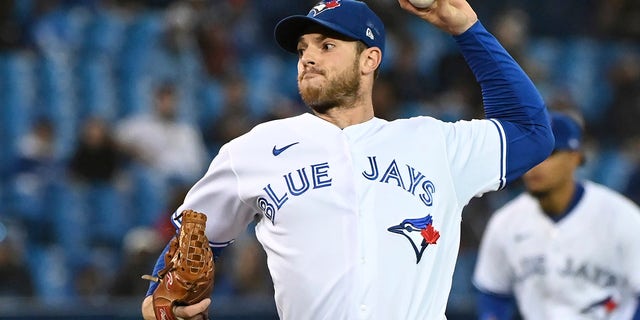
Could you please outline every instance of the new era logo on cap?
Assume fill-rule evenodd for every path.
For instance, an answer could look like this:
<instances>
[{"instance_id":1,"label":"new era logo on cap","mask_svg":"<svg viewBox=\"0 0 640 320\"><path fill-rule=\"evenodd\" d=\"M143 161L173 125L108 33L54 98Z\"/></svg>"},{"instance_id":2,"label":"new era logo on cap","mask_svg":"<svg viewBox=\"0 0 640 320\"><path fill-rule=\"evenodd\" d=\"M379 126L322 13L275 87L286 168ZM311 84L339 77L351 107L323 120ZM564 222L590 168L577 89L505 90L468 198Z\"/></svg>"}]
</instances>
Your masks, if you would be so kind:
<instances>
[{"instance_id":1,"label":"new era logo on cap","mask_svg":"<svg viewBox=\"0 0 640 320\"><path fill-rule=\"evenodd\" d=\"M375 37L371 29L369 28L367 28L365 35L372 40L375 40Z\"/></svg>"},{"instance_id":2,"label":"new era logo on cap","mask_svg":"<svg viewBox=\"0 0 640 320\"><path fill-rule=\"evenodd\" d=\"M304 34L310 25L319 25L355 40L360 40L369 47L378 47L384 54L385 40L385 34L384 25L381 20L364 2L351 0L324 0L315 5L306 16L300 15L296 15L288 17L282 20L277 24L274 32L277 43L285 50L295 53L297 48L297 43L300 36Z\"/></svg>"},{"instance_id":3,"label":"new era logo on cap","mask_svg":"<svg viewBox=\"0 0 640 320\"><path fill-rule=\"evenodd\" d=\"M555 111L551 111L550 114L552 131L555 139L555 146L554 150L567 150L576 151L581 148L582 138L582 127L578 121L568 114Z\"/></svg>"}]
</instances>

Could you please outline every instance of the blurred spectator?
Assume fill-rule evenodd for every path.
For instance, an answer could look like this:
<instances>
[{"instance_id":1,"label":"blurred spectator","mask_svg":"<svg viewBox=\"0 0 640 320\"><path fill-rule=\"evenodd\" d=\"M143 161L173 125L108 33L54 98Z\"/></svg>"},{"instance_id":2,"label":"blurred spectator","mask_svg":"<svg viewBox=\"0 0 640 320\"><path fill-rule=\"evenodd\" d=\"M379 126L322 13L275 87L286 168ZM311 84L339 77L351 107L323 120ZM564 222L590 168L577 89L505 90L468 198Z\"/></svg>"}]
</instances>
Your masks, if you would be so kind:
<instances>
[{"instance_id":1,"label":"blurred spectator","mask_svg":"<svg viewBox=\"0 0 640 320\"><path fill-rule=\"evenodd\" d=\"M29 235L31 240L39 242L53 242L57 239L50 225L56 218L55 212L56 206L59 202L64 181L64 165L62 157L58 153L56 146L56 131L52 122L46 118L39 118L34 123L29 132L19 140L19 153L16 165L14 179L15 201L18 218L24 220L30 230Z\"/></svg>"},{"instance_id":2,"label":"blurred spectator","mask_svg":"<svg viewBox=\"0 0 640 320\"><path fill-rule=\"evenodd\" d=\"M610 68L608 74L610 83L612 87L612 100L607 109L605 121L602 121L603 129L601 136L607 138L611 142L619 146L624 146L626 140L640 138L640 127L637 122L640 117L640 53L629 50L622 53L614 62Z\"/></svg>"},{"instance_id":3,"label":"blurred spectator","mask_svg":"<svg viewBox=\"0 0 640 320\"><path fill-rule=\"evenodd\" d=\"M29 132L20 139L19 144L19 158L17 172L34 172L38 171L38 175L49 176L48 172L59 163L60 157L57 153L56 146L56 133L54 125L51 120L45 117L42 117L35 120Z\"/></svg>"},{"instance_id":4,"label":"blurred spectator","mask_svg":"<svg viewBox=\"0 0 640 320\"><path fill-rule=\"evenodd\" d=\"M120 196L116 187L116 178L121 169L122 154L116 145L108 123L99 118L88 118L83 125L69 163L69 171L74 181L80 207L82 219L74 219L70 222L77 226L81 230L91 230L90 234L86 235L90 245L100 245L117 246L121 240L124 232L129 226L129 219L126 215L120 202Z\"/></svg>"},{"instance_id":5,"label":"blurred spectator","mask_svg":"<svg viewBox=\"0 0 640 320\"><path fill-rule=\"evenodd\" d=\"M105 276L105 272L102 267L94 263L88 262L73 272L73 288L78 300L84 304L91 304L98 305L104 303L108 297L104 289L108 286L108 277Z\"/></svg>"},{"instance_id":6,"label":"blurred spectator","mask_svg":"<svg viewBox=\"0 0 640 320\"><path fill-rule=\"evenodd\" d=\"M133 211L138 215L130 220L134 221L134 225L152 225L166 206L167 196L170 188L176 185L191 184L201 177L205 171L208 155L200 130L190 123L183 121L178 117L177 94L174 84L165 82L154 90L154 106L152 114L141 114L126 118L117 123L115 129L116 142L129 159L127 173L131 179Z\"/></svg>"},{"instance_id":7,"label":"blurred spectator","mask_svg":"<svg viewBox=\"0 0 640 320\"><path fill-rule=\"evenodd\" d=\"M157 232L151 228L140 227L132 229L125 235L123 243L123 256L121 266L115 275L113 283L110 288L110 295L118 297L130 297L144 295L149 286L149 282L140 278L141 276L149 273L156 261L165 243Z\"/></svg>"},{"instance_id":8,"label":"blurred spectator","mask_svg":"<svg viewBox=\"0 0 640 320\"><path fill-rule=\"evenodd\" d=\"M163 244L167 244L176 233L175 227L172 223L170 217L174 212L182 203L188 191L190 186L182 185L171 188L167 197L169 199L166 207L159 216L154 225L154 228L160 237Z\"/></svg>"},{"instance_id":9,"label":"blurred spectator","mask_svg":"<svg viewBox=\"0 0 640 320\"><path fill-rule=\"evenodd\" d=\"M227 31L227 26L223 22L215 21L207 21L198 26L196 30L196 35L205 69L207 73L210 77L219 78L232 71L237 64L235 49L230 38L231 36ZM225 15L219 11L214 17L219 17Z\"/></svg>"},{"instance_id":10,"label":"blurred spectator","mask_svg":"<svg viewBox=\"0 0 640 320\"><path fill-rule=\"evenodd\" d=\"M163 29L159 36L158 45L154 47L149 58L151 66L163 66L159 68L152 68L153 76L162 79L173 79L177 91L181 92L177 103L180 107L180 116L193 121L198 113L191 109L196 104L194 92L205 73L199 52L196 36L196 28L199 22L201 13L193 6L200 1L174 1L164 12Z\"/></svg>"},{"instance_id":11,"label":"blurred spectator","mask_svg":"<svg viewBox=\"0 0 640 320\"><path fill-rule=\"evenodd\" d=\"M115 129L116 138L119 145L126 154L133 160L141 163L154 169L156 174L163 176L168 181L176 181L182 183L192 183L204 173L207 155L202 138L198 130L190 124L182 121L178 117L177 102L177 93L173 83L163 83L154 92L154 109L152 114L142 114L127 118L118 123Z\"/></svg>"},{"instance_id":12,"label":"blurred spectator","mask_svg":"<svg viewBox=\"0 0 640 320\"><path fill-rule=\"evenodd\" d=\"M205 135L208 146L211 152L216 152L221 145L237 137L246 132L256 123L256 119L252 119L247 99L247 90L245 80L239 75L232 75L224 78L222 85L223 89L222 93L223 97L223 103L220 112L205 130Z\"/></svg>"},{"instance_id":13,"label":"blurred spectator","mask_svg":"<svg viewBox=\"0 0 640 320\"><path fill-rule=\"evenodd\" d=\"M236 297L254 300L264 299L269 300L273 300L273 285L266 261L266 254L256 238L254 231L256 220L246 228L246 232L238 237L233 244L224 249L224 252L216 259L214 300L214 307L215 305L216 297Z\"/></svg>"},{"instance_id":14,"label":"blurred spectator","mask_svg":"<svg viewBox=\"0 0 640 320\"><path fill-rule=\"evenodd\" d=\"M611 0L607 1L601 1L598 9L594 10L598 15L598 20L601 34L610 38L626 39L631 40L636 40L640 38L640 1L634 0Z\"/></svg>"},{"instance_id":15,"label":"blurred spectator","mask_svg":"<svg viewBox=\"0 0 640 320\"><path fill-rule=\"evenodd\" d=\"M520 63L522 63L525 57L530 35L529 15L523 10L516 8L508 8L496 15L492 28L494 34L509 53L511 55Z\"/></svg>"},{"instance_id":16,"label":"blurred spectator","mask_svg":"<svg viewBox=\"0 0 640 320\"><path fill-rule=\"evenodd\" d=\"M18 0L5 0L0 2L0 52L8 50L20 49L25 47L27 41L25 31L26 31L25 22L20 17L18 8L19 6Z\"/></svg>"},{"instance_id":17,"label":"blurred spectator","mask_svg":"<svg viewBox=\"0 0 640 320\"><path fill-rule=\"evenodd\" d=\"M232 268L229 269L233 285L233 294L242 297L258 297L271 298L273 295L273 286L266 262L266 254L252 232L248 232L244 236L236 241L233 245L234 254Z\"/></svg>"},{"instance_id":18,"label":"blurred spectator","mask_svg":"<svg viewBox=\"0 0 640 320\"><path fill-rule=\"evenodd\" d=\"M399 48L397 49L399 53L386 73L385 78L389 79L389 83L393 85L393 90L397 95L405 100L418 101L422 101L428 98L432 97L433 93L436 89L423 70L417 67L416 62L419 59L417 55L418 51L417 46L418 44L411 40L408 34L406 38L397 40Z\"/></svg>"},{"instance_id":19,"label":"blurred spectator","mask_svg":"<svg viewBox=\"0 0 640 320\"><path fill-rule=\"evenodd\" d=\"M33 281L26 262L23 250L24 244L19 244L21 243L19 235L12 233L8 226L0 222L0 273L4 279L0 283L0 297L12 297L14 296L29 297L33 296L35 291Z\"/></svg>"},{"instance_id":20,"label":"blurred spectator","mask_svg":"<svg viewBox=\"0 0 640 320\"><path fill-rule=\"evenodd\" d=\"M71 157L69 165L71 172L75 178L88 183L96 182L111 183L115 177L118 171L121 159L121 155L114 141L108 124L103 119L95 118L91 118L86 120L82 127L78 142Z\"/></svg>"},{"instance_id":21,"label":"blurred spectator","mask_svg":"<svg viewBox=\"0 0 640 320\"><path fill-rule=\"evenodd\" d=\"M397 91L397 85L391 77L381 77L375 84L372 97L375 110L376 117L390 121L397 119L401 110L397 107L399 94Z\"/></svg>"}]
</instances>

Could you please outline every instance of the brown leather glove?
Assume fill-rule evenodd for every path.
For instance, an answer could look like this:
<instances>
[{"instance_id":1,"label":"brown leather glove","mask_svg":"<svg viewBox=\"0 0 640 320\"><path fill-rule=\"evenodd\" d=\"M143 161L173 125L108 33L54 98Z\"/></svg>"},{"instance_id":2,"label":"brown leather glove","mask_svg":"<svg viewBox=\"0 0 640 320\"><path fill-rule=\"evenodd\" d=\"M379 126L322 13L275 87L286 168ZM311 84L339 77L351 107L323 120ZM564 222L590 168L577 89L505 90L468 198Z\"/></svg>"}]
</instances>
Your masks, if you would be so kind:
<instances>
[{"instance_id":1,"label":"brown leather glove","mask_svg":"<svg viewBox=\"0 0 640 320\"><path fill-rule=\"evenodd\" d=\"M159 282L158 286L153 294L153 306L156 319L167 320L177 320L173 311L174 307L194 304L210 296L213 286L215 269L212 251L205 233L206 215L192 210L184 210L177 218L182 218L178 234L171 240L169 249L165 256L165 268L159 271L157 277L145 275L143 279ZM205 313L205 319L209 319Z\"/></svg>"}]
</instances>

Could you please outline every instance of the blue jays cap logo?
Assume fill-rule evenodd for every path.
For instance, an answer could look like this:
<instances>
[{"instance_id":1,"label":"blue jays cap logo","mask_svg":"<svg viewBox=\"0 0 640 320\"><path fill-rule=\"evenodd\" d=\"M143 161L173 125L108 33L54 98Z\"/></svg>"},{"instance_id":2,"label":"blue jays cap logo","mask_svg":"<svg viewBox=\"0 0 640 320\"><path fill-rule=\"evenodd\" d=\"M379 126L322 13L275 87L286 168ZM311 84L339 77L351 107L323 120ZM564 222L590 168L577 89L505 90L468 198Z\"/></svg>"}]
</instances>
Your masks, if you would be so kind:
<instances>
[{"instance_id":1,"label":"blue jays cap logo","mask_svg":"<svg viewBox=\"0 0 640 320\"><path fill-rule=\"evenodd\" d=\"M388 231L399 234L405 237L411 244L417 259L416 264L420 262L422 256L426 248L430 244L436 244L441 234L433 226L432 215L428 215L422 218L412 219L405 219L399 224L388 228Z\"/></svg>"},{"instance_id":2,"label":"blue jays cap logo","mask_svg":"<svg viewBox=\"0 0 640 320\"><path fill-rule=\"evenodd\" d=\"M312 8L309 14L312 14L314 17L322 12L326 10L333 9L338 7L342 4L340 4L341 0L324 0L316 5Z\"/></svg>"}]
</instances>

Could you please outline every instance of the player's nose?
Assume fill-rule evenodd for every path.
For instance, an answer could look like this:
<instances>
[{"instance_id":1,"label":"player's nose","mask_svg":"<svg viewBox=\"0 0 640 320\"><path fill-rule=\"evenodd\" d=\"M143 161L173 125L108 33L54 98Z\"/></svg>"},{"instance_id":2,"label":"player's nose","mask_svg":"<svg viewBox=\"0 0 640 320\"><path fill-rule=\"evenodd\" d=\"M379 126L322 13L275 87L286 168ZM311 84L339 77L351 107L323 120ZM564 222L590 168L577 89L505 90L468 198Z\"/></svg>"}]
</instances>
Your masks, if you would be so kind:
<instances>
[{"instance_id":1,"label":"player's nose","mask_svg":"<svg viewBox=\"0 0 640 320\"><path fill-rule=\"evenodd\" d=\"M311 50L307 49L302 52L300 56L300 62L301 62L303 66L308 66L317 64L316 63L316 54Z\"/></svg>"}]
</instances>

